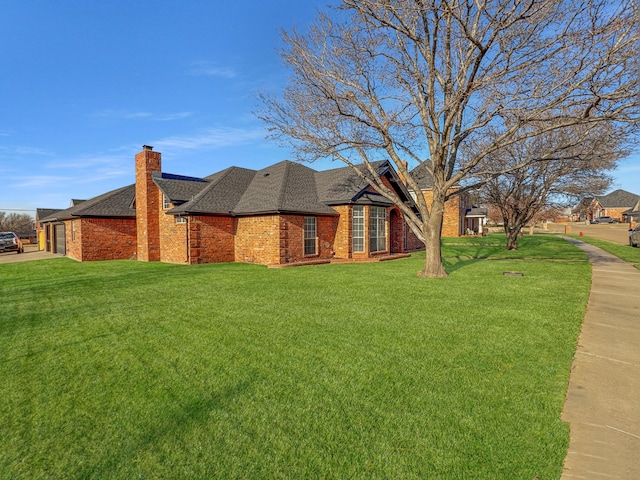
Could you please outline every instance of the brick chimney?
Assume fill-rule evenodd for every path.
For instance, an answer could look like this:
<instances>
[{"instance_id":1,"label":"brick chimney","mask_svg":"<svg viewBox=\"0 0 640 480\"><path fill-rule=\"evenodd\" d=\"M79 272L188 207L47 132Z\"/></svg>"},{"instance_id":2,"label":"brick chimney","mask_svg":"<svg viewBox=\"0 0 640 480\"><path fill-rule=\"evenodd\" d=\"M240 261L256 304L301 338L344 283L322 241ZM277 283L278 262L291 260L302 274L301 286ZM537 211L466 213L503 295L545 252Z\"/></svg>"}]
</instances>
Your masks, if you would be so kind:
<instances>
[{"instance_id":1,"label":"brick chimney","mask_svg":"<svg viewBox=\"0 0 640 480\"><path fill-rule=\"evenodd\" d=\"M406 187L407 185L407 181L403 173L398 169L398 171L397 173L400 180ZM406 161L401 161L402 164L405 170L408 171L408 162Z\"/></svg>"},{"instance_id":2,"label":"brick chimney","mask_svg":"<svg viewBox=\"0 0 640 480\"><path fill-rule=\"evenodd\" d=\"M136 201L137 247L137 260L142 261L160 261L159 221L160 207L160 191L152 179L152 172L161 172L161 153L153 151L153 147L145 145L142 151L135 156L136 186L135 191Z\"/></svg>"}]
</instances>

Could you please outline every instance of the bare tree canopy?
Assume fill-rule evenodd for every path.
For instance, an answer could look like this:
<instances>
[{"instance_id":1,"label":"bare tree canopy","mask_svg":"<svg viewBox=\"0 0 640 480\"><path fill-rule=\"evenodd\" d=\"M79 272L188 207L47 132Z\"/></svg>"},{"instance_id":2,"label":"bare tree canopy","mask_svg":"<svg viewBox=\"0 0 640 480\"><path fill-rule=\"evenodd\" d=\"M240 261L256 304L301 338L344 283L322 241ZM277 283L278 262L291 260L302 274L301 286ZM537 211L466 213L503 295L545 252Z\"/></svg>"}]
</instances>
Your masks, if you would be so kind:
<instances>
[{"instance_id":1,"label":"bare tree canopy","mask_svg":"<svg viewBox=\"0 0 640 480\"><path fill-rule=\"evenodd\" d=\"M11 231L19 235L31 235L34 229L34 220L30 215L26 214L10 213L7 215L4 211L0 211L0 231Z\"/></svg>"},{"instance_id":2,"label":"bare tree canopy","mask_svg":"<svg viewBox=\"0 0 640 480\"><path fill-rule=\"evenodd\" d=\"M553 131L512 144L486 158L484 162L490 171L505 170L509 172L496 177L491 175L481 190L480 197L486 204L499 209L507 238L507 249L517 249L518 232L543 212L556 211L563 207L576 202L581 196L602 194L611 184L610 171L615 167L617 159L626 153L618 143L619 139L612 135L607 123L600 123L597 128L588 126L588 136L581 133L586 127L581 125ZM512 167L523 164L527 166L514 169Z\"/></svg>"},{"instance_id":3,"label":"bare tree canopy","mask_svg":"<svg viewBox=\"0 0 640 480\"><path fill-rule=\"evenodd\" d=\"M589 126L608 123L612 134L624 139L638 123L638 97L637 36L632 1L585 0L548 1L532 0L456 1L436 0L343 0L339 8L320 15L307 34L284 33L283 59L291 71L291 80L281 96L262 96L263 109L260 114L274 137L294 148L300 160L312 161L321 158L336 158L350 165L390 158L413 192L421 191L410 169L430 158L426 166L433 177L432 201L417 195L417 214L371 174L367 179L382 194L399 206L412 229L426 243L426 264L422 275L430 277L447 276L441 261L440 242L445 200L463 190L456 187L472 179L488 179L505 171L489 172L487 158L504 148L556 130L584 125L583 135L588 135Z\"/></svg>"}]
</instances>

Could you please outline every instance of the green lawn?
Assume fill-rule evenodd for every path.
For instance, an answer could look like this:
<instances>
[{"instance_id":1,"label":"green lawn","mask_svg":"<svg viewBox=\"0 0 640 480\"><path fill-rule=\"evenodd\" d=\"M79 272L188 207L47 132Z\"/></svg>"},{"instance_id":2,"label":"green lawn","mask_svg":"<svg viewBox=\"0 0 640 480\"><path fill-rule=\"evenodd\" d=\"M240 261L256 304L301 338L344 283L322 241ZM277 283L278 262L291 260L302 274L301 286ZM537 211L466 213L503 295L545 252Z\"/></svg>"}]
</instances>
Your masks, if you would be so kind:
<instances>
[{"instance_id":1,"label":"green lawn","mask_svg":"<svg viewBox=\"0 0 640 480\"><path fill-rule=\"evenodd\" d=\"M590 266L576 248L553 236L539 236L521 243L520 256L537 260L486 260L494 246L459 246L445 259L450 278L430 281L416 276L424 260L420 255L392 262L271 269L241 264L185 266L127 261L79 263L65 258L0 266L0 478L23 479L57 478L128 479L192 478L511 479L559 479L568 442L568 428L560 418L570 367L589 290ZM519 271L525 276L503 276L504 271Z\"/></svg>"}]
</instances>

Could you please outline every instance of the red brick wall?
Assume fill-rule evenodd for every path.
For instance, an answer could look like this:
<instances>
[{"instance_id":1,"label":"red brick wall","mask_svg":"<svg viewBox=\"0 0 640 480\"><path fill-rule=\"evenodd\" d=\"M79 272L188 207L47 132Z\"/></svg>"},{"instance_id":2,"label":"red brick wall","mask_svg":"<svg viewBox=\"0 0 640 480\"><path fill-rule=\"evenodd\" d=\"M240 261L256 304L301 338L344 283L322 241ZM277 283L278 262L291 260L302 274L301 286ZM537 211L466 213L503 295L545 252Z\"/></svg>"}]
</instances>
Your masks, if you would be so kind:
<instances>
[{"instance_id":1,"label":"red brick wall","mask_svg":"<svg viewBox=\"0 0 640 480\"><path fill-rule=\"evenodd\" d=\"M137 259L143 261L160 261L159 219L161 194L152 179L152 172L161 172L161 153L152 151L148 146L143 151L137 154L135 158L136 176L136 207L137 229Z\"/></svg>"},{"instance_id":2,"label":"red brick wall","mask_svg":"<svg viewBox=\"0 0 640 480\"><path fill-rule=\"evenodd\" d=\"M236 220L231 217L205 216L190 216L188 220L189 240L188 239L189 251L189 262L193 264L224 262L231 262L235 261L235 238Z\"/></svg>"},{"instance_id":3,"label":"red brick wall","mask_svg":"<svg viewBox=\"0 0 640 480\"><path fill-rule=\"evenodd\" d=\"M67 256L82 261L131 259L135 256L136 248L136 219L102 218L83 218L65 221L67 250ZM76 223L75 242L73 238L71 221Z\"/></svg>"},{"instance_id":4,"label":"red brick wall","mask_svg":"<svg viewBox=\"0 0 640 480\"><path fill-rule=\"evenodd\" d=\"M238 218L235 239L235 261L269 265L294 263L317 259L329 259L334 257L332 253L338 225L338 216L317 216L317 231L318 239L316 255L304 256L303 232L304 215L268 215L266 216Z\"/></svg>"},{"instance_id":5,"label":"red brick wall","mask_svg":"<svg viewBox=\"0 0 640 480\"><path fill-rule=\"evenodd\" d=\"M167 214L161 210L159 217L159 234L160 256L160 261L170 263L188 263L187 240L187 223L176 223L176 216Z\"/></svg>"},{"instance_id":6,"label":"red brick wall","mask_svg":"<svg viewBox=\"0 0 640 480\"><path fill-rule=\"evenodd\" d=\"M394 207L387 210L389 240L388 238L389 251L392 253L404 253L404 225L402 213L400 211L397 207Z\"/></svg>"},{"instance_id":7,"label":"red brick wall","mask_svg":"<svg viewBox=\"0 0 640 480\"><path fill-rule=\"evenodd\" d=\"M284 264L301 262L318 259L330 259L334 257L332 253L338 225L338 217L332 216L315 216L316 220L317 247L315 255L304 256L304 244L303 235L304 215L284 215L280 217L280 253L279 264Z\"/></svg>"},{"instance_id":8,"label":"red brick wall","mask_svg":"<svg viewBox=\"0 0 640 480\"><path fill-rule=\"evenodd\" d=\"M82 261L83 259L82 230L82 219L67 220L63 222L65 226L65 242L66 256L75 260Z\"/></svg>"},{"instance_id":9,"label":"red brick wall","mask_svg":"<svg viewBox=\"0 0 640 480\"><path fill-rule=\"evenodd\" d=\"M424 243L418 239L418 238L408 225L405 225L406 243L406 251L411 251L424 249L425 247Z\"/></svg>"}]
</instances>

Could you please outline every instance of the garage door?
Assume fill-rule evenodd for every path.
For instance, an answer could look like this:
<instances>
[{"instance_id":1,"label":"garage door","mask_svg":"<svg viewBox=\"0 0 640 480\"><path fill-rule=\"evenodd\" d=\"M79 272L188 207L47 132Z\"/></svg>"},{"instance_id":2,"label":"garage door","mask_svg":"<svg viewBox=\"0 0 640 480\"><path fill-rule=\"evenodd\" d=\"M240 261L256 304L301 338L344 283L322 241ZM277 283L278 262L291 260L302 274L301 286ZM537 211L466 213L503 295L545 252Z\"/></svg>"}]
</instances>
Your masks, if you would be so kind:
<instances>
[{"instance_id":1,"label":"garage door","mask_svg":"<svg viewBox=\"0 0 640 480\"><path fill-rule=\"evenodd\" d=\"M54 234L55 238L55 253L65 255L66 251L65 228L64 224L55 224L55 230Z\"/></svg>"}]
</instances>

